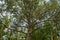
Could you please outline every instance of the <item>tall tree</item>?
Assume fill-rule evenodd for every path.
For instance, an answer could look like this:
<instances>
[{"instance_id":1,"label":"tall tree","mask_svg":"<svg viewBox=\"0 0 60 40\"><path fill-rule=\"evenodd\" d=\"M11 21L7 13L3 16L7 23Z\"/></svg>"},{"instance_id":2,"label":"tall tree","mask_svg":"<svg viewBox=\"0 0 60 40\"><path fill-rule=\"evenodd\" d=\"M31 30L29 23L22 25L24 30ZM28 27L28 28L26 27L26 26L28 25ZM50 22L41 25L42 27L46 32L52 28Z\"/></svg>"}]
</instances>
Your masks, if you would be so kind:
<instances>
[{"instance_id":1,"label":"tall tree","mask_svg":"<svg viewBox=\"0 0 60 40\"><path fill-rule=\"evenodd\" d=\"M7 28L10 30L10 33L8 33L9 36L8 36L9 39L11 39L11 38L9 38L10 37L13 35L13 33L16 34L16 40L19 40L17 39L18 36L17 36L18 35L18 31L20 33L21 31L22 33L27 34L26 40L32 40L32 36L33 35L32 32L33 32L40 27L40 28L44 28L43 26L45 25L46 22L49 21L51 25L45 27L49 30L51 29L51 40L53 40L53 35L52 36L54 30L53 30L53 27L52 27L53 26L51 22L53 22L53 24L56 24L54 23L54 19L56 14L58 14L58 11L57 10L59 10L57 2L55 1L53 2L53 1L50 2L50 4L45 1L45 0L4 0L4 4L2 5L3 7L1 8L2 10L0 10L1 12L6 12L6 14L9 14L10 13L10 15L12 15L12 16L10 16L10 19L12 19L9 21L9 19L7 20L7 18L4 19L2 20L6 20L2 23L6 26L3 27L8 26ZM28 29L26 30L27 32L26 33L23 30L20 31L18 29L19 27L22 28L22 27ZM46 33L43 30L44 34ZM46 38L45 36L44 38ZM10 22L10 25L9 22ZM44 25L41 24L44 24ZM12 27L10 28L10 27ZM43 33L41 32L41 33ZM38 39L38 40L40 40ZM8 15L9 16L9 15ZM50 20L50 21L49 20ZM52 20L53 20L53 21ZM47 25L47 24L46 24ZM26 35L25 35L26 36ZM42 38L43 38L43 37ZM42 39L41 39L42 40ZM44 40L44 39L43 40Z\"/></svg>"}]
</instances>

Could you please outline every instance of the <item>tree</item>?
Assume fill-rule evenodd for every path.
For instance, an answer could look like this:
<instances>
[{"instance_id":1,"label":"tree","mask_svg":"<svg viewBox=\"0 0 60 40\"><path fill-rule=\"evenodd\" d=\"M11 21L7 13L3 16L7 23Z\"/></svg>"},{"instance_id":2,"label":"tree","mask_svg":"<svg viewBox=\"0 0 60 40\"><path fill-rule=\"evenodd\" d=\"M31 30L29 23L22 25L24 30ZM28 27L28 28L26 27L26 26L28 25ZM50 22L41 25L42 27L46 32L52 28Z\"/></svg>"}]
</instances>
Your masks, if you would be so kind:
<instances>
[{"instance_id":1,"label":"tree","mask_svg":"<svg viewBox=\"0 0 60 40\"><path fill-rule=\"evenodd\" d=\"M10 15L10 19L9 19L7 17L5 18L5 16L3 18L5 18L5 19L3 19L4 30L6 28L10 30L10 32L7 33L7 38L8 38L8 40L10 40L10 39L13 40L14 37L11 39L11 36L14 34L16 35L16 40L19 40L19 38L17 38L18 37L18 32L20 34L20 31L22 34L26 34L24 36L26 36L26 40L32 40L32 37L35 33L37 31L37 33L36 34L38 34L39 31L42 30L42 32L40 32L39 37L37 38L38 40L41 39L41 40L48 40L48 38L45 36L44 35L47 35L48 36L48 35L51 35L50 38L51 40L53 40L53 36L55 37L54 35L56 34L56 30L58 30L56 29L56 30L53 30L54 27L58 28L56 26L58 25L55 25L56 23L55 23L55 19L57 18L55 16L58 15L58 12L59 12L59 7L58 7L58 4L57 1L55 1L53 0L53 1L49 1L49 3L47 3L46 1L43 0L5 0L4 3L1 8L0 8L1 10L0 10L1 11L1 15L4 14L3 12L6 12L6 15L9 14L8 16ZM24 30L18 30L18 29L20 27L20 28L28 29L26 30L27 32L25 33L25 31ZM50 31L50 34L47 35L47 32ZM40 27L41 29L39 30L38 28ZM43 36L41 36L44 33L44 35ZM46 29L47 29L48 31L46 31ZM46 26L48 24L48 26ZM6 27L7 25L8 27ZM46 29L44 29L46 27ZM41 38L39 38L41 36ZM54 34L54 35L51 34ZM54 22L52 23L52 22ZM45 30L45 32L44 31ZM55 31L53 32L53 31ZM58 19L59 19L59 18ZM48 21L48 22L47 21ZM47 22L47 23L46 22ZM46 23L46 24L45 24ZM46 32L46 33L45 33ZM36 35L37 36L37 35ZM39 39L38 39L39 38ZM54 40L55 40L55 39Z\"/></svg>"}]
</instances>

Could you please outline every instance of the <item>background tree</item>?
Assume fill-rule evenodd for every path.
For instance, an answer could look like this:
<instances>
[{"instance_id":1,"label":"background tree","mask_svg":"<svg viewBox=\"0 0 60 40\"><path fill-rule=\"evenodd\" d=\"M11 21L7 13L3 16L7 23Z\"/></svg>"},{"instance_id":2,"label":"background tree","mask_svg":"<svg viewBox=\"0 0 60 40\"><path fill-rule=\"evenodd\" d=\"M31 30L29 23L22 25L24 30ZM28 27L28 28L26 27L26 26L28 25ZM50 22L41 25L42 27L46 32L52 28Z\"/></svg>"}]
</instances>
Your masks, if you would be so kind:
<instances>
[{"instance_id":1,"label":"background tree","mask_svg":"<svg viewBox=\"0 0 60 40\"><path fill-rule=\"evenodd\" d=\"M2 0L4 1L1 0L2 3L0 9L1 14L0 12L1 16L0 14L1 18L1 26L2 24L1 29L2 31L0 32L2 35L0 38L2 40L5 35L6 39L7 40L26 40L24 39L29 40L57 40L57 32L59 29L59 27L58 27L60 23L59 22L58 20L60 20L59 17L59 10L60 12L58 1L54 0L51 0L47 2L48 1L42 0ZM8 31L5 31L6 30ZM3 35L2 33L3 32Z\"/></svg>"}]
</instances>

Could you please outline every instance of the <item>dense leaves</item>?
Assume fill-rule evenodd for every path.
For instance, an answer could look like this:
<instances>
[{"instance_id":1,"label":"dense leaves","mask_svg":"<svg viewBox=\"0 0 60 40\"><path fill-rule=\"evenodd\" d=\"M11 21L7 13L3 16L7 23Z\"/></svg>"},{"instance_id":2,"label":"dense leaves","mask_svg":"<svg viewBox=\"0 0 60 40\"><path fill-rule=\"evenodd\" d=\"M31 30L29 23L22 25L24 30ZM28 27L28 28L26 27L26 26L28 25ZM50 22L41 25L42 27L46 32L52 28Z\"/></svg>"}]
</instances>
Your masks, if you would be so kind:
<instances>
[{"instance_id":1,"label":"dense leaves","mask_svg":"<svg viewBox=\"0 0 60 40\"><path fill-rule=\"evenodd\" d=\"M48 2L45 0L5 0L1 1L1 2L0 6L1 4L0 9L0 40L3 40L1 39L6 40L55 40L59 39L57 38L59 34L58 32L60 31L60 17L59 19L60 15L60 6L58 2L60 1L56 0L49 0Z\"/></svg>"}]
</instances>

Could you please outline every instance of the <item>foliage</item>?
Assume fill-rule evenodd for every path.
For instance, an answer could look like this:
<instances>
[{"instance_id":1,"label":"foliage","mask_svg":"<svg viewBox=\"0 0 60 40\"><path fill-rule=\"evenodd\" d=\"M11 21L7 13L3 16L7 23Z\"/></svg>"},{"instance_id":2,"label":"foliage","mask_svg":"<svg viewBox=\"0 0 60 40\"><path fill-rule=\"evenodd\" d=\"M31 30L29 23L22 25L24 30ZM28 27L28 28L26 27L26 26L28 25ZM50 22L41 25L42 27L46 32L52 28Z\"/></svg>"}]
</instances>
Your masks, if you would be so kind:
<instances>
[{"instance_id":1,"label":"foliage","mask_svg":"<svg viewBox=\"0 0 60 40\"><path fill-rule=\"evenodd\" d=\"M0 20L0 40L4 39L4 36L6 40L57 40L57 36L58 32L60 29L59 25L60 27L60 17L59 19L60 15L60 8L58 2L59 1L53 0L49 0L51 1L47 2L44 0L3 0L4 4L1 4L0 9L0 17L1 15ZM20 39L21 38L23 39Z\"/></svg>"}]
</instances>

